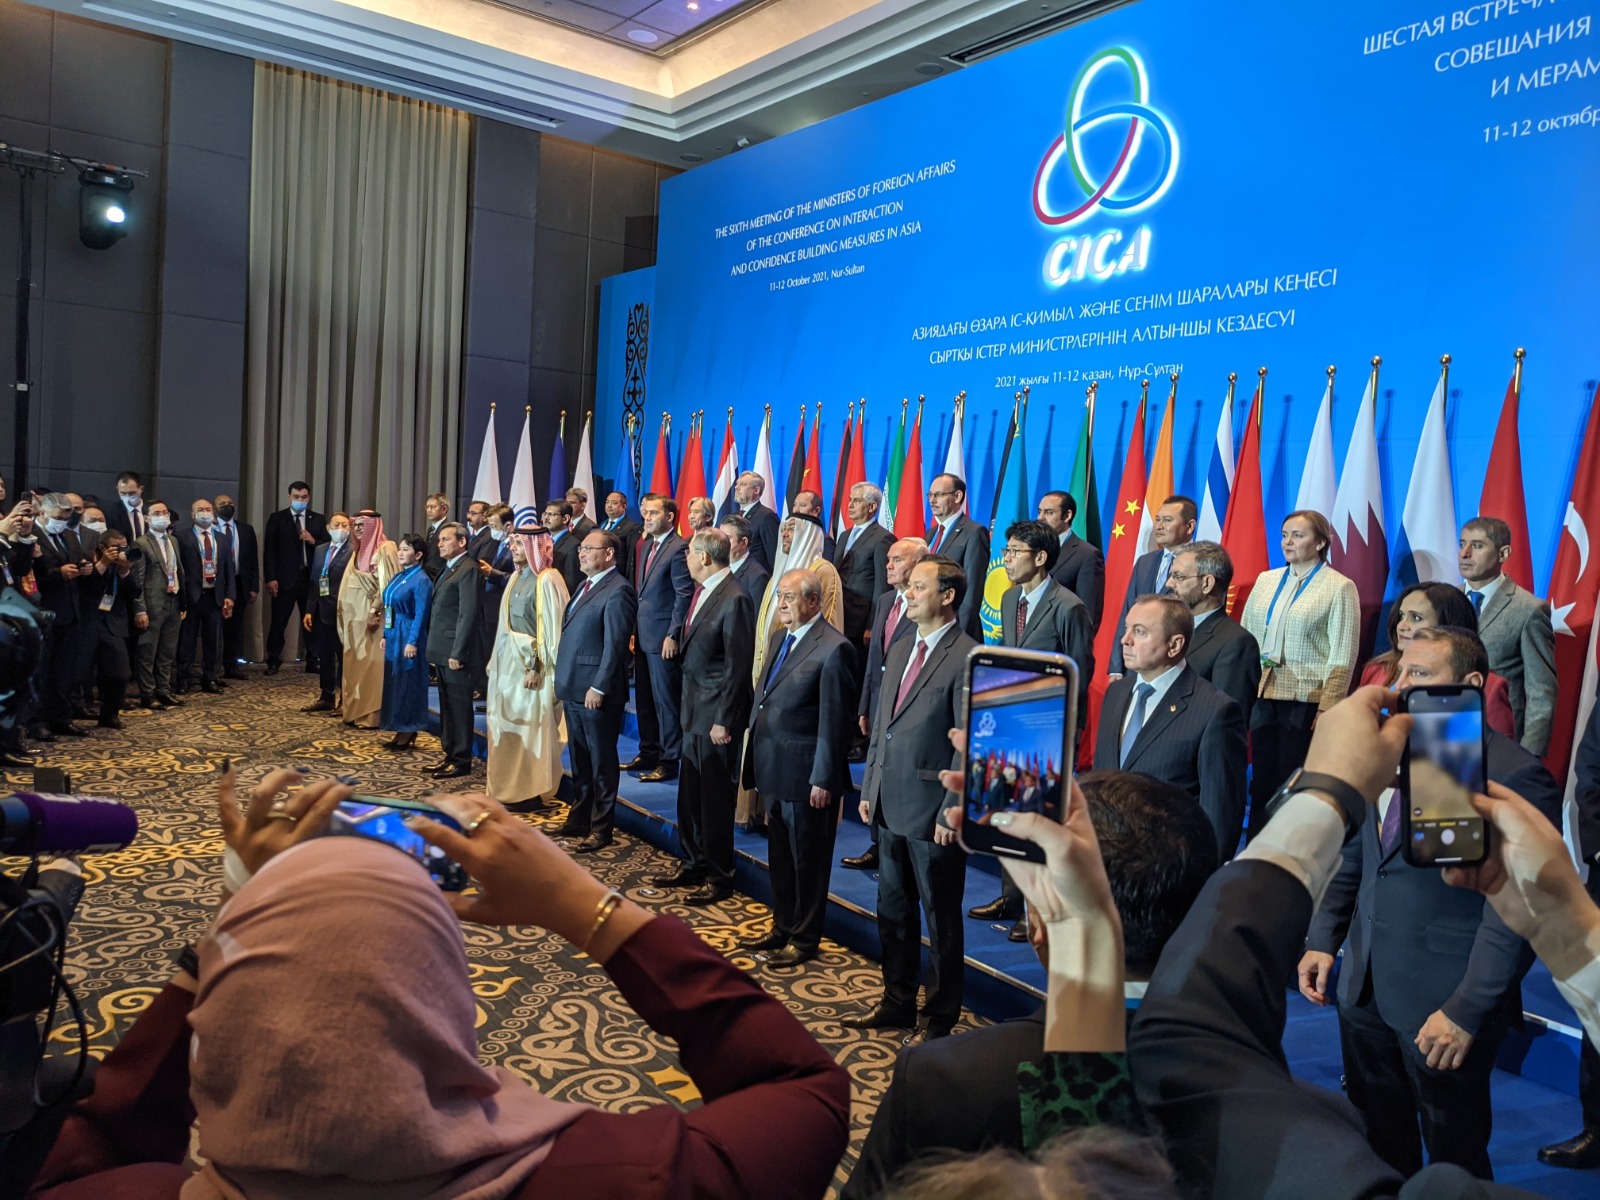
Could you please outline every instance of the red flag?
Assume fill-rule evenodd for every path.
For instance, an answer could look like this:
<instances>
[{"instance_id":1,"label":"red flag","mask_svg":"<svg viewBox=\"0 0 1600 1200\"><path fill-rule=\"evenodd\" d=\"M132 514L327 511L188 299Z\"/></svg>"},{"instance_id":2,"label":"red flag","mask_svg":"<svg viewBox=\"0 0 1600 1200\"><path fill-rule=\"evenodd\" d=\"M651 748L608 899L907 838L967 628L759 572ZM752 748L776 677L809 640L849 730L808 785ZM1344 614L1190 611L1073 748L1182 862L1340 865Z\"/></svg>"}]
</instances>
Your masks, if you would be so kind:
<instances>
[{"instance_id":1,"label":"red flag","mask_svg":"<svg viewBox=\"0 0 1600 1200\"><path fill-rule=\"evenodd\" d=\"M704 464L703 441L703 413L699 420L692 423L679 478L679 513L678 528L681 536L690 537L691 531L688 521L688 503L695 498L709 496Z\"/></svg>"},{"instance_id":2,"label":"red flag","mask_svg":"<svg viewBox=\"0 0 1600 1200\"><path fill-rule=\"evenodd\" d=\"M894 531L896 538L913 537L926 537L927 527L920 433L922 409L922 403L919 397L919 406L908 442L895 513Z\"/></svg>"},{"instance_id":3,"label":"red flag","mask_svg":"<svg viewBox=\"0 0 1600 1200\"><path fill-rule=\"evenodd\" d=\"M1523 588L1532 592L1533 581L1518 422L1521 378L1524 350L1516 350L1516 365L1506 393L1481 494L1477 515L1497 517L1510 527L1512 553L1504 567L1504 572Z\"/></svg>"},{"instance_id":4,"label":"red flag","mask_svg":"<svg viewBox=\"0 0 1600 1200\"><path fill-rule=\"evenodd\" d=\"M783 506L779 516L786 517L792 509L794 501L803 485L806 453L804 420L806 406L802 405L801 416L786 476Z\"/></svg>"},{"instance_id":5,"label":"red flag","mask_svg":"<svg viewBox=\"0 0 1600 1200\"><path fill-rule=\"evenodd\" d=\"M670 415L663 415L650 485L650 491L661 496L669 496L673 494L669 449Z\"/></svg>"},{"instance_id":6,"label":"red flag","mask_svg":"<svg viewBox=\"0 0 1600 1200\"><path fill-rule=\"evenodd\" d=\"M1236 470L1234 486L1229 498L1221 541L1233 562L1234 576L1226 601L1226 613L1232 617L1242 612L1258 575L1270 568L1265 524L1260 455L1260 431L1263 405L1264 377L1259 383L1250 409Z\"/></svg>"},{"instance_id":7,"label":"red flag","mask_svg":"<svg viewBox=\"0 0 1600 1200\"><path fill-rule=\"evenodd\" d=\"M1361 638L1356 663L1363 663L1373 652L1389 571L1389 563L1381 485L1380 459L1376 439L1376 400L1380 361L1375 356L1343 464L1333 513L1329 515L1334 537L1329 564L1355 584L1361 605Z\"/></svg>"},{"instance_id":8,"label":"red flag","mask_svg":"<svg viewBox=\"0 0 1600 1200\"><path fill-rule=\"evenodd\" d=\"M1095 638L1094 659L1097 667L1090 686L1087 723L1079 750L1079 770L1090 770L1100 709L1108 684L1105 665L1110 662L1113 644L1124 634L1119 625L1122 598L1126 594L1135 561L1140 553L1139 534L1147 485L1145 450L1146 400L1141 398L1130 435L1116 508L1107 516L1106 576L1105 593L1109 606Z\"/></svg>"},{"instance_id":9,"label":"red flag","mask_svg":"<svg viewBox=\"0 0 1600 1200\"><path fill-rule=\"evenodd\" d=\"M835 496L829 526L836 539L843 535L848 529L847 505L850 483L848 478L853 431L854 405L852 401L842 437L836 472Z\"/></svg>"},{"instance_id":10,"label":"red flag","mask_svg":"<svg viewBox=\"0 0 1600 1200\"><path fill-rule=\"evenodd\" d=\"M863 399L855 419L854 429L849 440L849 455L840 490L844 500L841 506L841 527L849 529L855 525L848 516L848 500L851 490L856 484L868 482L865 465L864 448L864 411L865 403Z\"/></svg>"},{"instance_id":11,"label":"red flag","mask_svg":"<svg viewBox=\"0 0 1600 1200\"><path fill-rule=\"evenodd\" d=\"M1555 639L1556 676L1561 684L1545 763L1558 780L1565 781L1570 753L1577 734L1576 725L1596 611L1597 596L1600 592L1600 553L1596 552L1595 539L1600 536L1600 389L1595 391L1552 571L1549 596Z\"/></svg>"},{"instance_id":12,"label":"red flag","mask_svg":"<svg viewBox=\"0 0 1600 1200\"><path fill-rule=\"evenodd\" d=\"M823 481L820 454L820 422L821 404L816 405L812 434L807 454L801 485L802 490L809 490L817 493L820 500L823 496ZM827 508L823 502L820 515L824 522L824 528L828 528L826 521Z\"/></svg>"}]
</instances>

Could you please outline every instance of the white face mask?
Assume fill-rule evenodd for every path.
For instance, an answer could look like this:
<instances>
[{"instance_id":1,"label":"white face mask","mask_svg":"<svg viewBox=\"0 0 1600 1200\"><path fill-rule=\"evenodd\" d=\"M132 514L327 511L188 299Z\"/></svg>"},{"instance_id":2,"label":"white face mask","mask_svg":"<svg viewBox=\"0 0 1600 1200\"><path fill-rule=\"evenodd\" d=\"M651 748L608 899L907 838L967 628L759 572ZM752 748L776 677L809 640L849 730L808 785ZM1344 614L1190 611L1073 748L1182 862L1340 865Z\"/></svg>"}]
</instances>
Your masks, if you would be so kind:
<instances>
[{"instance_id":1,"label":"white face mask","mask_svg":"<svg viewBox=\"0 0 1600 1200\"><path fill-rule=\"evenodd\" d=\"M508 535L507 531L504 528L498 529L491 528L489 532L492 539L497 542L501 542L505 541Z\"/></svg>"},{"instance_id":2,"label":"white face mask","mask_svg":"<svg viewBox=\"0 0 1600 1200\"><path fill-rule=\"evenodd\" d=\"M85 521L84 527L102 534L107 531L107 524L103 521Z\"/></svg>"},{"instance_id":3,"label":"white face mask","mask_svg":"<svg viewBox=\"0 0 1600 1200\"><path fill-rule=\"evenodd\" d=\"M121 499L125 506L130 509L136 509L140 507L142 503L141 498L136 494L132 495L122 495Z\"/></svg>"},{"instance_id":4,"label":"white face mask","mask_svg":"<svg viewBox=\"0 0 1600 1200\"><path fill-rule=\"evenodd\" d=\"M66 531L68 527L68 523L65 519L59 518L50 518L45 521L45 528L47 533L54 535L58 535Z\"/></svg>"},{"instance_id":5,"label":"white face mask","mask_svg":"<svg viewBox=\"0 0 1600 1200\"><path fill-rule=\"evenodd\" d=\"M37 540L35 536L20 536L14 539L17 542L21 544L30 545L35 544Z\"/></svg>"},{"instance_id":6,"label":"white face mask","mask_svg":"<svg viewBox=\"0 0 1600 1200\"><path fill-rule=\"evenodd\" d=\"M170 517L164 516L150 517L149 524L152 529L159 532L165 532L170 526Z\"/></svg>"},{"instance_id":7,"label":"white face mask","mask_svg":"<svg viewBox=\"0 0 1600 1200\"><path fill-rule=\"evenodd\" d=\"M206 529L212 525L214 518L213 513L203 512L194 515L192 519L195 526L202 529Z\"/></svg>"},{"instance_id":8,"label":"white face mask","mask_svg":"<svg viewBox=\"0 0 1600 1200\"><path fill-rule=\"evenodd\" d=\"M348 530L335 528L329 531L330 542L336 547L341 546L347 541L349 534Z\"/></svg>"}]
</instances>

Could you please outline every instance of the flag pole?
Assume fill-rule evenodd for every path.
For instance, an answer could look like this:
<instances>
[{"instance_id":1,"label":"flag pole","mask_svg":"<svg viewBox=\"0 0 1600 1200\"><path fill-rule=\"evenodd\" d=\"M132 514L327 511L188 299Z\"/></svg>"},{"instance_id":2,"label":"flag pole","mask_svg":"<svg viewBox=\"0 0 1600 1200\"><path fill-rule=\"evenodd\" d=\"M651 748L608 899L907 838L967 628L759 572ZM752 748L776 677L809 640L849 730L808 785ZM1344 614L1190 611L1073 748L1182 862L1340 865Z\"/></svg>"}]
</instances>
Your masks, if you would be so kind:
<instances>
[{"instance_id":1,"label":"flag pole","mask_svg":"<svg viewBox=\"0 0 1600 1200\"><path fill-rule=\"evenodd\" d=\"M1258 370L1258 386L1255 403L1257 428L1259 432L1264 420L1264 401L1265 379L1268 373L1268 368L1263 365Z\"/></svg>"},{"instance_id":2,"label":"flag pole","mask_svg":"<svg viewBox=\"0 0 1600 1200\"><path fill-rule=\"evenodd\" d=\"M1086 401L1088 412L1089 435L1092 440L1098 389L1098 381L1092 381L1086 390Z\"/></svg>"},{"instance_id":3,"label":"flag pole","mask_svg":"<svg viewBox=\"0 0 1600 1200\"><path fill-rule=\"evenodd\" d=\"M1169 396L1169 407L1175 405L1177 397L1179 377L1179 372L1172 372L1170 377L1171 386Z\"/></svg>"},{"instance_id":4,"label":"flag pole","mask_svg":"<svg viewBox=\"0 0 1600 1200\"><path fill-rule=\"evenodd\" d=\"M1520 402L1521 382L1523 364L1526 354L1525 348L1519 347L1514 352L1515 361L1512 386L1515 398Z\"/></svg>"},{"instance_id":5,"label":"flag pole","mask_svg":"<svg viewBox=\"0 0 1600 1200\"><path fill-rule=\"evenodd\" d=\"M1441 355L1441 379L1440 386L1444 401L1444 407L1446 415L1448 410L1448 383L1449 373L1452 356L1448 353Z\"/></svg>"}]
</instances>

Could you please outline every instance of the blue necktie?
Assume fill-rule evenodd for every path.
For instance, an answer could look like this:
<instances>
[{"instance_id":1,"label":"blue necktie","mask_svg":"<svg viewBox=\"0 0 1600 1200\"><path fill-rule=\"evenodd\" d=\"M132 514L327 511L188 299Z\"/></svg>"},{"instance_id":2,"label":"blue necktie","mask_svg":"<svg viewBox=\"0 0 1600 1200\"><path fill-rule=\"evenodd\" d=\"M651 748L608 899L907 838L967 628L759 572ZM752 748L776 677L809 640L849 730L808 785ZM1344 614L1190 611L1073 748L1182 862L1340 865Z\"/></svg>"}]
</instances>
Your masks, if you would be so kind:
<instances>
[{"instance_id":1,"label":"blue necktie","mask_svg":"<svg viewBox=\"0 0 1600 1200\"><path fill-rule=\"evenodd\" d=\"M1174 554L1170 551L1163 551L1158 568L1154 589L1154 593L1161 594L1164 590Z\"/></svg>"},{"instance_id":2,"label":"blue necktie","mask_svg":"<svg viewBox=\"0 0 1600 1200\"><path fill-rule=\"evenodd\" d=\"M764 688L769 687L785 661L796 640L794 634L790 633L786 636L779 653L769 671L764 684Z\"/></svg>"},{"instance_id":3,"label":"blue necktie","mask_svg":"<svg viewBox=\"0 0 1600 1200\"><path fill-rule=\"evenodd\" d=\"M1132 715L1122 736L1119 753L1119 766L1125 765L1128 756L1145 722L1147 703L1155 690L1154 685L1141 681L1135 689Z\"/></svg>"},{"instance_id":4,"label":"blue necktie","mask_svg":"<svg viewBox=\"0 0 1600 1200\"><path fill-rule=\"evenodd\" d=\"M1476 613L1481 615L1481 611L1483 602L1483 594L1481 591L1473 590L1468 593Z\"/></svg>"}]
</instances>

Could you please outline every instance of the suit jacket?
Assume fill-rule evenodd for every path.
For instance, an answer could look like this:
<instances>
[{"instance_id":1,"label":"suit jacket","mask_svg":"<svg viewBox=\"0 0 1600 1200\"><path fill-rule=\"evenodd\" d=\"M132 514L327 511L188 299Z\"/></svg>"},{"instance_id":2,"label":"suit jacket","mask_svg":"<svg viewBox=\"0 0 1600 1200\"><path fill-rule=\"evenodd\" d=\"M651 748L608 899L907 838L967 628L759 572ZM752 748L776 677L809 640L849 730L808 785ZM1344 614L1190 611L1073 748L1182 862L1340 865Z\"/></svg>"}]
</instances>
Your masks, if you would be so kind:
<instances>
[{"instance_id":1,"label":"suit jacket","mask_svg":"<svg viewBox=\"0 0 1600 1200\"><path fill-rule=\"evenodd\" d=\"M463 553L452 566L448 565L434 585L425 654L428 662L436 666L447 667L451 658L466 665L473 631L478 618L479 608L478 567L471 555Z\"/></svg>"},{"instance_id":2,"label":"suit jacket","mask_svg":"<svg viewBox=\"0 0 1600 1200\"><path fill-rule=\"evenodd\" d=\"M1103 703L1093 761L1094 769L1138 771L1178 787L1202 807L1217 837L1220 862L1233 857L1242 831L1246 799L1246 731L1240 707L1186 664L1163 696L1152 703L1142 728L1124 763L1118 761L1123 727L1138 681L1137 674L1126 675L1108 687Z\"/></svg>"},{"instance_id":3,"label":"suit jacket","mask_svg":"<svg viewBox=\"0 0 1600 1200\"><path fill-rule=\"evenodd\" d=\"M902 615L895 627L893 641L887 645L884 632L888 615L900 593L892 588L878 598L872 619L858 707L858 717L867 717L875 723L883 673L890 646L905 638L915 637L915 626Z\"/></svg>"},{"instance_id":4,"label":"suit jacket","mask_svg":"<svg viewBox=\"0 0 1600 1200\"><path fill-rule=\"evenodd\" d=\"M747 786L756 788L769 809L782 802L807 806L811 787L825 788L837 798L852 788L848 759L857 693L854 651L847 639L819 615L776 672L765 677L757 687L744 772ZM775 663L787 631L780 627L771 641L764 662Z\"/></svg>"},{"instance_id":5,"label":"suit jacket","mask_svg":"<svg viewBox=\"0 0 1600 1200\"><path fill-rule=\"evenodd\" d=\"M645 559L649 554L649 539L642 539L635 548L635 585L638 596L637 621L637 643L640 651L659 655L665 638L680 639L684 620L694 587L687 565L688 543L674 531L666 536L649 563L648 572L644 570Z\"/></svg>"},{"instance_id":6,"label":"suit jacket","mask_svg":"<svg viewBox=\"0 0 1600 1200\"><path fill-rule=\"evenodd\" d=\"M759 616L763 599L770 582L770 574L754 559L753 555L747 554L734 571L732 576L750 598Z\"/></svg>"},{"instance_id":7,"label":"suit jacket","mask_svg":"<svg viewBox=\"0 0 1600 1200\"><path fill-rule=\"evenodd\" d=\"M770 575L779 549L779 521L774 510L758 502L743 514L752 525L749 554L755 558Z\"/></svg>"},{"instance_id":8,"label":"suit jacket","mask_svg":"<svg viewBox=\"0 0 1600 1200\"><path fill-rule=\"evenodd\" d=\"M1071 533L1061 545L1059 556L1052 573L1055 580L1079 598L1088 609L1092 629L1098 630L1103 612L1105 580L1104 556L1100 550L1076 535Z\"/></svg>"},{"instance_id":9,"label":"suit jacket","mask_svg":"<svg viewBox=\"0 0 1600 1200\"><path fill-rule=\"evenodd\" d=\"M1375 807L1360 836L1346 843L1340 868L1330 884L1309 930L1307 949L1333 954L1346 943L1338 994L1340 1004L1356 1004L1370 991L1386 1023L1411 1039L1432 1013L1439 1010L1474 1036L1492 1013L1507 1021L1521 1021L1520 981L1534 959L1526 940L1511 932L1479 893L1445 885L1437 868L1415 868L1405 860L1399 838L1386 854L1380 849L1380 821ZM1555 781L1537 758L1510 739L1489 730L1487 743L1488 777L1519 793L1559 827L1562 798ZM1389 803L1404 802L1397 792Z\"/></svg>"},{"instance_id":10,"label":"suit jacket","mask_svg":"<svg viewBox=\"0 0 1600 1200\"><path fill-rule=\"evenodd\" d=\"M552 550L553 563L561 573L568 586L569 593L575 593L585 578L579 565L578 550L582 537L571 529L558 539L554 539Z\"/></svg>"},{"instance_id":11,"label":"suit jacket","mask_svg":"<svg viewBox=\"0 0 1600 1200\"><path fill-rule=\"evenodd\" d=\"M1491 671L1504 677L1510 687L1511 703L1516 718L1517 740L1532 753L1543 756L1548 748L1557 695L1552 624L1549 605L1506 577L1479 612L1479 634L1487 651Z\"/></svg>"},{"instance_id":12,"label":"suit jacket","mask_svg":"<svg viewBox=\"0 0 1600 1200\"><path fill-rule=\"evenodd\" d=\"M128 576L119 576L110 568L103 575L91 568L83 579L87 600L83 615L86 622L97 623L115 638L125 639L135 632L132 621L139 598L140 583L131 567ZM100 606L103 597L111 595L111 607L103 612ZM137 609L142 612L142 603Z\"/></svg>"},{"instance_id":13,"label":"suit jacket","mask_svg":"<svg viewBox=\"0 0 1600 1200\"><path fill-rule=\"evenodd\" d=\"M597 527L596 522L592 520L584 513L579 513L571 524L571 530L575 537L577 544L581 544L583 538Z\"/></svg>"},{"instance_id":14,"label":"suit jacket","mask_svg":"<svg viewBox=\"0 0 1600 1200\"><path fill-rule=\"evenodd\" d=\"M634 577L633 562L633 553L637 543L643 533L641 524L630 517L625 516L616 520L615 528L611 527L611 519L601 522L599 527L612 533L621 543L621 550L615 566L631 584Z\"/></svg>"},{"instance_id":15,"label":"suit jacket","mask_svg":"<svg viewBox=\"0 0 1600 1200\"><path fill-rule=\"evenodd\" d=\"M1154 592L1163 552L1159 548L1140 555L1135 561L1113 633L1110 661L1107 666L1107 674L1124 674L1121 640L1127 615L1137 597Z\"/></svg>"},{"instance_id":16,"label":"suit jacket","mask_svg":"<svg viewBox=\"0 0 1600 1200\"><path fill-rule=\"evenodd\" d=\"M1250 728L1252 708L1257 696L1261 673L1260 649L1255 637L1223 611L1217 610L1198 626L1186 651L1186 661L1195 672L1232 698L1240 706L1246 730Z\"/></svg>"},{"instance_id":17,"label":"suit jacket","mask_svg":"<svg viewBox=\"0 0 1600 1200\"><path fill-rule=\"evenodd\" d=\"M41 555L34 567L39 588L39 605L55 614L53 625L58 628L77 624L89 615L82 605L82 588L79 581L66 578L61 571L64 566L86 567L87 559L76 532L69 528L54 538L45 532L41 521L35 528ZM56 537L60 539L61 547L56 546Z\"/></svg>"},{"instance_id":18,"label":"suit jacket","mask_svg":"<svg viewBox=\"0 0 1600 1200\"><path fill-rule=\"evenodd\" d=\"M505 591L516 568L511 555L509 540L497 541L485 529L482 537L476 538L469 544L468 553L476 563L488 562L493 570L487 576L479 569L479 628L498 632L499 610ZM529 596L535 596L538 589L529 589Z\"/></svg>"},{"instance_id":19,"label":"suit jacket","mask_svg":"<svg viewBox=\"0 0 1600 1200\"><path fill-rule=\"evenodd\" d=\"M160 613L168 602L177 610L184 606L183 600L185 565L169 530L167 541L178 579L179 592L175 595L168 595L165 569L156 535L149 532L132 543L141 553L139 558L132 562L135 597L132 602L134 615Z\"/></svg>"},{"instance_id":20,"label":"suit jacket","mask_svg":"<svg viewBox=\"0 0 1600 1200\"><path fill-rule=\"evenodd\" d=\"M425 573L435 582L445 569L446 561L439 552L437 540L437 527L430 527L423 532L426 543L426 551L423 564Z\"/></svg>"},{"instance_id":21,"label":"suit jacket","mask_svg":"<svg viewBox=\"0 0 1600 1200\"><path fill-rule=\"evenodd\" d=\"M122 532L131 545L135 540L132 524L127 507L123 504L119 496L115 495L101 507L106 517L108 528ZM148 533L148 521L141 506L141 524Z\"/></svg>"},{"instance_id":22,"label":"suit jacket","mask_svg":"<svg viewBox=\"0 0 1600 1200\"><path fill-rule=\"evenodd\" d=\"M949 741L949 730L964 721L963 694L967 653L978 644L957 625L946 630L927 657L898 713L893 704L913 655L917 638L897 638L888 653L883 676L883 707L872 725L862 796L875 820L881 805L884 824L899 836L931 841L941 810L959 803L939 782L940 771L960 767Z\"/></svg>"},{"instance_id":23,"label":"suit jacket","mask_svg":"<svg viewBox=\"0 0 1600 1200\"><path fill-rule=\"evenodd\" d=\"M990 561L990 540L987 528L972 521L964 515L958 515L941 541L937 553L958 563L966 576L967 589L958 613L958 621L965 632L973 639L982 641L981 605ZM938 529L934 527L926 538L931 548Z\"/></svg>"},{"instance_id":24,"label":"suit jacket","mask_svg":"<svg viewBox=\"0 0 1600 1200\"><path fill-rule=\"evenodd\" d=\"M1081 731L1087 724L1089 686L1094 674L1093 630L1086 605L1068 589L1051 580L1047 582L1044 596L1029 614L1021 643L1017 638L1017 612L1022 590L1021 585L1011 585L1002 597L1002 645L1025 650L1066 654L1076 662L1079 668L1077 727Z\"/></svg>"},{"instance_id":25,"label":"suit jacket","mask_svg":"<svg viewBox=\"0 0 1600 1200\"><path fill-rule=\"evenodd\" d=\"M1288 606L1297 585L1283 581L1287 567L1273 569L1259 575L1239 619L1244 628L1265 648L1268 612L1273 609L1273 596L1279 597L1274 620L1286 621L1282 664L1264 672L1260 698L1313 703L1323 712L1337 704L1348 694L1359 651L1361 601L1355 583L1327 564L1315 570L1292 606Z\"/></svg>"},{"instance_id":26,"label":"suit jacket","mask_svg":"<svg viewBox=\"0 0 1600 1200\"><path fill-rule=\"evenodd\" d=\"M736 733L748 726L752 701L751 663L754 659L755 609L749 597L731 578L725 578L714 591L702 597L700 608L683 632L678 657L682 675L680 722L684 732L707 736L715 725Z\"/></svg>"},{"instance_id":27,"label":"suit jacket","mask_svg":"<svg viewBox=\"0 0 1600 1200\"><path fill-rule=\"evenodd\" d=\"M896 539L894 535L875 522L870 522L851 547L849 533L830 559L839 573L843 597L843 633L853 643L861 644L869 627L877 601L889 588L886 577L887 552Z\"/></svg>"},{"instance_id":28,"label":"suit jacket","mask_svg":"<svg viewBox=\"0 0 1600 1200\"><path fill-rule=\"evenodd\" d=\"M302 555L302 544L292 510L286 508L269 514L263 536L263 576L266 581L287 584L296 580L305 568L302 564L310 555ZM304 515L305 527L318 544L329 541L325 515L309 510Z\"/></svg>"},{"instance_id":29,"label":"suit jacket","mask_svg":"<svg viewBox=\"0 0 1600 1200\"><path fill-rule=\"evenodd\" d=\"M185 608L191 607L199 601L205 590L200 531L193 527L171 534L178 549L183 566L182 593ZM215 547L214 599L219 609L225 599L235 599L237 592L236 572L233 560L231 539L211 529L211 537Z\"/></svg>"},{"instance_id":30,"label":"suit jacket","mask_svg":"<svg viewBox=\"0 0 1600 1200\"><path fill-rule=\"evenodd\" d=\"M555 671L556 697L563 702L582 703L591 687L604 692L606 706L621 711L628 697L629 638L633 636L637 601L632 585L615 568L589 590L580 600L576 591L565 612Z\"/></svg>"},{"instance_id":31,"label":"suit jacket","mask_svg":"<svg viewBox=\"0 0 1600 1200\"><path fill-rule=\"evenodd\" d=\"M353 558L354 548L352 541L348 540L336 549L331 542L323 543L315 548L301 607L302 612L314 614L317 622L337 622L337 601L343 577ZM321 573L325 562L328 563L328 596L321 596Z\"/></svg>"},{"instance_id":32,"label":"suit jacket","mask_svg":"<svg viewBox=\"0 0 1600 1200\"><path fill-rule=\"evenodd\" d=\"M237 588L236 603L243 605L251 594L258 594L261 590L261 565L259 545L256 530L248 523L237 519L227 524L237 550L236 559L236 578Z\"/></svg>"}]
</instances>

